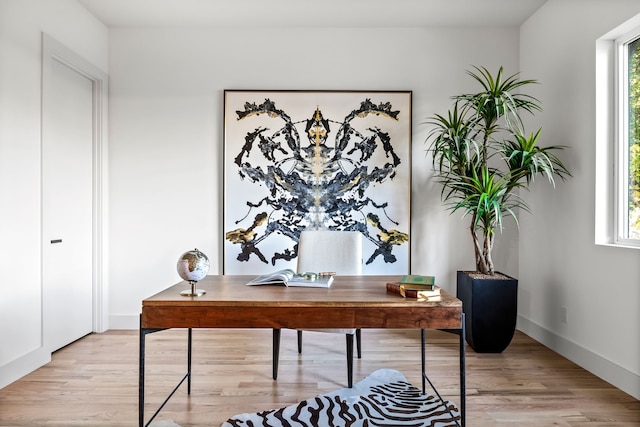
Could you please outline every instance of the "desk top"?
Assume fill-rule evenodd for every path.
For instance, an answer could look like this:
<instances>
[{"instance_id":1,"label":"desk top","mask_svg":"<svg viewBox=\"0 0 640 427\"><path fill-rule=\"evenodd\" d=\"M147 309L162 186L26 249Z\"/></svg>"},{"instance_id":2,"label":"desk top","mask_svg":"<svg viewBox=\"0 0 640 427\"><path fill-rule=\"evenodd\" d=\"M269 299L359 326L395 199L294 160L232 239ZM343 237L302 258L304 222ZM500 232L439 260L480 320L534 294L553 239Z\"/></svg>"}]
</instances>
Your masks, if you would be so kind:
<instances>
[{"instance_id":1,"label":"desk top","mask_svg":"<svg viewBox=\"0 0 640 427\"><path fill-rule=\"evenodd\" d=\"M211 275L198 282L196 288L205 290L206 294L199 297L185 297L180 295L181 291L190 289L190 285L183 281L149 298L142 301L141 328L232 328L236 327L267 328L422 328L454 329L462 327L462 302L443 290L440 300L422 301L404 298L386 292L386 283L400 280L400 276L336 276L330 288L287 287L280 285L246 286L254 275Z\"/></svg>"}]
</instances>

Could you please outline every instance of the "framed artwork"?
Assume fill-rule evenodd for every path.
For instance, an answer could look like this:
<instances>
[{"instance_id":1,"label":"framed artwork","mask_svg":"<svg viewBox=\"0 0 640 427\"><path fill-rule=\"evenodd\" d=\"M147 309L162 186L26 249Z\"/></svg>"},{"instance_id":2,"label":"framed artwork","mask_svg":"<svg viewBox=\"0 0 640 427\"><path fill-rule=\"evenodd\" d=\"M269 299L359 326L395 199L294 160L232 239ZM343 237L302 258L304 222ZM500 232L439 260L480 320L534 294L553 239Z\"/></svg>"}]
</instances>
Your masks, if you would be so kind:
<instances>
[{"instance_id":1,"label":"framed artwork","mask_svg":"<svg viewBox=\"0 0 640 427\"><path fill-rule=\"evenodd\" d=\"M409 273L410 253L411 115L412 92L408 91L292 91L224 90L224 274L263 274L285 268L296 268L297 246L300 232L305 229L353 230L363 234L363 274L405 274Z\"/></svg>"}]
</instances>

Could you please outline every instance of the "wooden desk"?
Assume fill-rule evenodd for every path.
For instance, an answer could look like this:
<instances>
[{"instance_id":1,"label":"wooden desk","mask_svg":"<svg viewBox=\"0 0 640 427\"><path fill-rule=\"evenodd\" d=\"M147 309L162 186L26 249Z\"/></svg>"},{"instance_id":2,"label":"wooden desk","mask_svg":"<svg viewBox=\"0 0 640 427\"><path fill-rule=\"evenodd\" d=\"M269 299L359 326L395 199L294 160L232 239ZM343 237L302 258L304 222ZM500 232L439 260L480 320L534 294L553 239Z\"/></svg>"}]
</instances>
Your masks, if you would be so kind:
<instances>
[{"instance_id":1,"label":"wooden desk","mask_svg":"<svg viewBox=\"0 0 640 427\"><path fill-rule=\"evenodd\" d=\"M424 329L441 329L460 335L461 422L464 427L465 417L464 315L461 301L444 291L439 301L420 301L402 298L386 292L385 283L399 280L399 276L336 276L330 288L308 288L265 285L248 287L244 285L256 276L211 275L197 283L197 287L206 291L204 295L197 297L183 297L179 292L189 288L189 283L181 282L143 301L140 326L139 417L140 427L144 426L144 412L145 338L147 334L170 328L188 328L188 358L186 375L148 422L149 424L186 378L190 394L191 368L191 328L270 328L274 329L355 328L363 329L374 328L422 329L422 355L423 393L426 379L437 393L425 373Z\"/></svg>"}]
</instances>

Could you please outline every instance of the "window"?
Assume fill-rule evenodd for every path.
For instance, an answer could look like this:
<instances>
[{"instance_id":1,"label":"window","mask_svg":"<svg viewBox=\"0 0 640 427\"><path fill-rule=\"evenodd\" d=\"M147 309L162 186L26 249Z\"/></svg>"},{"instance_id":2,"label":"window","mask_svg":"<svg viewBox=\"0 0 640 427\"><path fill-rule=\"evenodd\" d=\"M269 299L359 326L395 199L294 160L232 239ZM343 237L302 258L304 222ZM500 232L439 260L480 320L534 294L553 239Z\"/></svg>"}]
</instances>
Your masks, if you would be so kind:
<instances>
[{"instance_id":1,"label":"window","mask_svg":"<svg viewBox=\"0 0 640 427\"><path fill-rule=\"evenodd\" d=\"M638 29L617 40L617 86L615 91L618 95L619 99L616 115L618 131L615 140L617 151L616 161L617 171L615 194L617 214L615 216L615 230L617 238L615 242L635 246L640 246L640 29Z\"/></svg>"},{"instance_id":2,"label":"window","mask_svg":"<svg viewBox=\"0 0 640 427\"><path fill-rule=\"evenodd\" d=\"M595 49L595 143L595 244L640 249L640 13L596 40Z\"/></svg>"}]
</instances>

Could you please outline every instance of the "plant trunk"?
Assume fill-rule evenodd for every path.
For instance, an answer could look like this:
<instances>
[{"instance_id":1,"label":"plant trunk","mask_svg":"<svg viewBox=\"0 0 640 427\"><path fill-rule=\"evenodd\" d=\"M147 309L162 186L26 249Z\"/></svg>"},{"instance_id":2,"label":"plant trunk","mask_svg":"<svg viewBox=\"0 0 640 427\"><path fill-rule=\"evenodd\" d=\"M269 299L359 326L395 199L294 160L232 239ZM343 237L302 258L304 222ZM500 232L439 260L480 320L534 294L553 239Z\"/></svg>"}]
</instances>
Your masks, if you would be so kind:
<instances>
[{"instance_id":1,"label":"plant trunk","mask_svg":"<svg viewBox=\"0 0 640 427\"><path fill-rule=\"evenodd\" d=\"M487 233L483 235L483 240L482 245L474 227L475 219L475 213L472 219L470 230L474 246L476 266L476 271L488 275L494 275L495 273L492 257L492 249L494 241L494 235L491 233Z\"/></svg>"},{"instance_id":2,"label":"plant trunk","mask_svg":"<svg viewBox=\"0 0 640 427\"><path fill-rule=\"evenodd\" d=\"M486 268L487 266L487 271L484 271L484 273L494 276L495 272L492 257L492 250L494 242L494 233L488 233L484 235L484 254L483 252Z\"/></svg>"}]
</instances>

